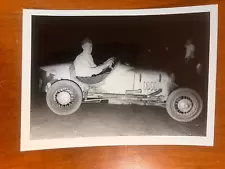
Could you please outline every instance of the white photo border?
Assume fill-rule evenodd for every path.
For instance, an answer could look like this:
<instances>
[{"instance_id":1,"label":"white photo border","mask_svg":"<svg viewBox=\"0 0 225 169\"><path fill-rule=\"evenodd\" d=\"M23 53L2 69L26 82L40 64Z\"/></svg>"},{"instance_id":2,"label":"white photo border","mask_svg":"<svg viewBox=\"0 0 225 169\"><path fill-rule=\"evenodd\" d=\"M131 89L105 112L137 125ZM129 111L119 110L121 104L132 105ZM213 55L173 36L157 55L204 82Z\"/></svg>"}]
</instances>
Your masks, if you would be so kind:
<instances>
[{"instance_id":1,"label":"white photo border","mask_svg":"<svg viewBox=\"0 0 225 169\"><path fill-rule=\"evenodd\" d=\"M20 151L25 151L49 149L79 147L102 146L136 145L189 145L210 146L214 145L215 102L216 96L216 83L217 61L217 54L218 8L218 4L214 4L210 5L205 5L181 7L145 9L135 9L103 10L52 10L30 9L23 9L23 18L22 41L22 62L21 107L21 128ZM205 137L197 136L133 136L99 137L70 138L62 139L54 139L32 140L30 138L30 99L31 91L30 93L31 85L31 47L32 15L41 16L129 16L160 15L177 14L198 13L202 12L210 12L210 25L209 58L208 96L207 113L207 131Z\"/></svg>"}]
</instances>

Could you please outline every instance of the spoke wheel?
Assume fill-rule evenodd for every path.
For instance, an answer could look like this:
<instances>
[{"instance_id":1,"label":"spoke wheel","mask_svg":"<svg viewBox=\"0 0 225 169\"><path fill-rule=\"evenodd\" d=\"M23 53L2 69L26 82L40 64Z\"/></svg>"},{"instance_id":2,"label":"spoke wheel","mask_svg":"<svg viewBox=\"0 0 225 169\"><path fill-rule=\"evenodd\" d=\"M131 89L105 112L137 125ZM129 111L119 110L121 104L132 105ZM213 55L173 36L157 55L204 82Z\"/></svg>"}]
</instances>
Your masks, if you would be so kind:
<instances>
[{"instance_id":1,"label":"spoke wheel","mask_svg":"<svg viewBox=\"0 0 225 169\"><path fill-rule=\"evenodd\" d=\"M77 111L79 108L82 102L82 92L79 86L75 83L71 81L66 80L62 80L54 83L49 89L46 96L46 99L48 107L55 113L59 115L68 115L73 113Z\"/></svg>"},{"instance_id":2,"label":"spoke wheel","mask_svg":"<svg viewBox=\"0 0 225 169\"><path fill-rule=\"evenodd\" d=\"M198 117L201 113L203 108L203 102L199 94L195 91L191 89L187 88L181 88L173 91L169 96L167 100L166 108L169 115L174 119L180 122L188 122L192 121Z\"/></svg>"}]
</instances>

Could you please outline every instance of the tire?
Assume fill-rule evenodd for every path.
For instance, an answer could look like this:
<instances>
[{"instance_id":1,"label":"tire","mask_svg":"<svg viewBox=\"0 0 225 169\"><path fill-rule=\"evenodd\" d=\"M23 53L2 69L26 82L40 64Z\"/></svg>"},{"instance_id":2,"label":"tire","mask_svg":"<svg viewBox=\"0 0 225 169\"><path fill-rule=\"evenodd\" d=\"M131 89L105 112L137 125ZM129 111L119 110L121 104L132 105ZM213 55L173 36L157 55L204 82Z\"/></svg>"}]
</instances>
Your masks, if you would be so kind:
<instances>
[{"instance_id":1,"label":"tire","mask_svg":"<svg viewBox=\"0 0 225 169\"><path fill-rule=\"evenodd\" d=\"M61 80L54 83L53 84L49 89L46 95L46 101L48 106L51 111L59 115L69 115L77 111L81 105L83 96L82 95L82 91L80 87L75 83L71 81L67 80Z\"/></svg>"},{"instance_id":2,"label":"tire","mask_svg":"<svg viewBox=\"0 0 225 169\"><path fill-rule=\"evenodd\" d=\"M195 120L201 113L203 109L203 101L200 95L194 90L187 88L181 88L174 90L169 96L166 103L166 108L169 115L175 120L181 122L189 122Z\"/></svg>"}]
</instances>

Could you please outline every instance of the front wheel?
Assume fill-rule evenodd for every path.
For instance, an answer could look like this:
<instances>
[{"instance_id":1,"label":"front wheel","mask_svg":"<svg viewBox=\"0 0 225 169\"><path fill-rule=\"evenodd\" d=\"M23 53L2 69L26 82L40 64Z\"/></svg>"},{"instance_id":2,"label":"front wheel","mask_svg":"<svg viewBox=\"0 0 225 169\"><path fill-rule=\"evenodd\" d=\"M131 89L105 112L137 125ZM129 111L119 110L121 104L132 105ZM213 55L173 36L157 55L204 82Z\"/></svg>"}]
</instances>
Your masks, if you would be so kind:
<instances>
[{"instance_id":1,"label":"front wheel","mask_svg":"<svg viewBox=\"0 0 225 169\"><path fill-rule=\"evenodd\" d=\"M166 107L168 113L171 117L177 121L182 122L188 122L192 121L198 117L201 113L203 109L203 103L202 99L199 94L195 91L191 89L187 88L181 88L174 90L169 96L167 100Z\"/></svg>"},{"instance_id":2,"label":"front wheel","mask_svg":"<svg viewBox=\"0 0 225 169\"><path fill-rule=\"evenodd\" d=\"M49 89L46 95L46 100L47 104L50 109L50 110L59 115L69 115L73 113L78 110L82 102L82 92L79 86L75 83L71 81L67 80L62 80L55 82Z\"/></svg>"}]
</instances>

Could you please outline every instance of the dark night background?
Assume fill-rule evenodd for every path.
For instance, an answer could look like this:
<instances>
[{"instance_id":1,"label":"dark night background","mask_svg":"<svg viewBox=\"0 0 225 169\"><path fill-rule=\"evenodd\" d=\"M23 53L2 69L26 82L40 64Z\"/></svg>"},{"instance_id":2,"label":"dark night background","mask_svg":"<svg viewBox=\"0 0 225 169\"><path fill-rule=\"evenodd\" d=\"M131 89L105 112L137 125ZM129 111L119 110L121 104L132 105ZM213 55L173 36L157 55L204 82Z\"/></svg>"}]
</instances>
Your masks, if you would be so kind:
<instances>
[{"instance_id":1,"label":"dark night background","mask_svg":"<svg viewBox=\"0 0 225 169\"><path fill-rule=\"evenodd\" d=\"M116 57L123 62L127 62L136 67L145 67L155 69L161 69L174 72L178 81L183 82L185 78L184 70L190 71L184 67L185 48L184 47L186 39L191 38L196 48L196 54L197 60L203 64L204 68L204 75L200 85L204 85L204 91L207 92L208 69L209 35L209 13L198 13L196 14L183 14L169 15L147 16L91 17L77 17L35 16L32 17L32 85L33 89L38 86L37 73L40 66L58 63L74 61L75 57L81 52L81 48L80 44L84 37L89 37L93 42L93 56L94 60L97 64L101 63L110 57ZM193 76L191 80L189 77L188 81L194 83L201 80L197 77ZM167 46L169 50L164 50ZM152 50L149 53L148 49Z\"/></svg>"}]
</instances>

